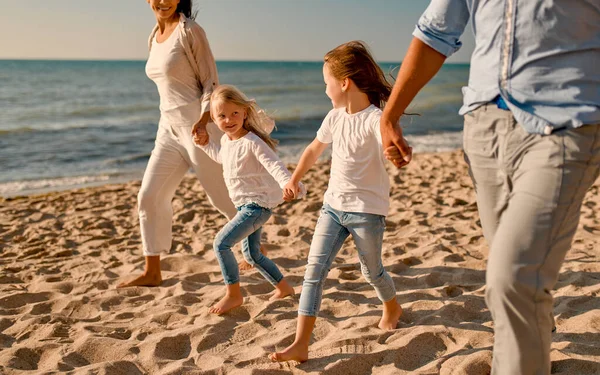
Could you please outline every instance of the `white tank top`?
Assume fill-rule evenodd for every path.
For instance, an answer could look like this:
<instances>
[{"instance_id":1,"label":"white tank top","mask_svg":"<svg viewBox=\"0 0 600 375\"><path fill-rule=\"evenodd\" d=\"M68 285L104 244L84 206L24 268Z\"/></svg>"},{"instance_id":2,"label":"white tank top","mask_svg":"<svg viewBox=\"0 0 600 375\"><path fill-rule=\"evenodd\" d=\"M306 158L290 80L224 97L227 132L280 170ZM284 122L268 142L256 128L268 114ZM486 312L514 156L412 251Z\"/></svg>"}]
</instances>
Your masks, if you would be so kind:
<instances>
[{"instance_id":1,"label":"white tank top","mask_svg":"<svg viewBox=\"0 0 600 375\"><path fill-rule=\"evenodd\" d=\"M186 55L180 40L179 24L166 41L158 43L154 37L145 70L147 75L157 86L160 98L160 108L161 116L159 124L165 126L191 126L201 118L201 99L202 93L197 82L197 79Z\"/></svg>"}]
</instances>

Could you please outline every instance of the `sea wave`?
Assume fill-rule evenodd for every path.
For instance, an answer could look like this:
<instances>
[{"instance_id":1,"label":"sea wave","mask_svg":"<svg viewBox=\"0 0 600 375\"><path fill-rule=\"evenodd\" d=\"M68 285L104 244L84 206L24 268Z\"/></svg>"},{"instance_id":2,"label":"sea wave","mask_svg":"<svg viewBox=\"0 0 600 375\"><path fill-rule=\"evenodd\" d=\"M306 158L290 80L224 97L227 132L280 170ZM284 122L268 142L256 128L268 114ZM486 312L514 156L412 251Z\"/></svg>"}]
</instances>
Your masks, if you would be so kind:
<instances>
[{"instance_id":1,"label":"sea wave","mask_svg":"<svg viewBox=\"0 0 600 375\"><path fill-rule=\"evenodd\" d=\"M66 190L68 189L85 187L102 185L110 183L116 183L141 178L141 172L131 172L133 173L91 175L85 176L78 176L32 180L14 181L10 182L0 183L0 196L5 197L12 197L22 195L37 194L46 192Z\"/></svg>"}]
</instances>

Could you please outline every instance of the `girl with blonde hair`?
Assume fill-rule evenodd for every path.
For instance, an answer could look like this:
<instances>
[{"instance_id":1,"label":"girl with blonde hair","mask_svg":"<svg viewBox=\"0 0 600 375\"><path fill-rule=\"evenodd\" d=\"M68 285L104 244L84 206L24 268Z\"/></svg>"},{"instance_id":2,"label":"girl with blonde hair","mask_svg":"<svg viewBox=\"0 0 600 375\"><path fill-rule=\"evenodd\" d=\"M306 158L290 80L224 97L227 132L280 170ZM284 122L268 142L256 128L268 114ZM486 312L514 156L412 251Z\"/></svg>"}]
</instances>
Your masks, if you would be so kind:
<instances>
[{"instance_id":1,"label":"girl with blonde hair","mask_svg":"<svg viewBox=\"0 0 600 375\"><path fill-rule=\"evenodd\" d=\"M304 187L300 186L298 190L282 189L290 182L291 174L275 153L277 141L269 136L274 127L274 121L261 110L254 101L249 99L239 90L233 86L221 85L211 95L211 116L221 131L225 133L217 142L207 132L195 134L194 140L211 158L223 166L223 175L230 197L238 212L222 229L217 235L214 242L214 248L226 285L226 295L217 303L208 310L212 313L222 314L242 304L243 300L240 287L238 267L231 249L237 243L242 241L242 252L246 261L257 269L276 289L272 299L279 299L294 294L294 290L285 279L274 262L260 252L260 239L263 225L270 218L273 209L284 201L290 201L304 194Z\"/></svg>"}]
</instances>

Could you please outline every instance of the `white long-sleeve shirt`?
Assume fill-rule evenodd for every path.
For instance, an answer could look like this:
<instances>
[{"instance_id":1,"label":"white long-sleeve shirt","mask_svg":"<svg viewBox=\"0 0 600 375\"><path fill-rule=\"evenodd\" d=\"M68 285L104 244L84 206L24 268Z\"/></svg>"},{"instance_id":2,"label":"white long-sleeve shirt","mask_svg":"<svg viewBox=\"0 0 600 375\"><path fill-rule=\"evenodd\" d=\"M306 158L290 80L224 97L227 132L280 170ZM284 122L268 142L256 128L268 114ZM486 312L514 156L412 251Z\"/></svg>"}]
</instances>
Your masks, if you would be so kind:
<instances>
[{"instance_id":1,"label":"white long-sleeve shirt","mask_svg":"<svg viewBox=\"0 0 600 375\"><path fill-rule=\"evenodd\" d=\"M248 132L246 135L236 140L231 140L224 134L219 143L210 140L206 146L198 146L203 149L210 158L223 165L223 175L231 199L236 207L251 203L255 203L263 207L271 209L282 203L283 199L282 188L291 180L291 174L277 155L265 142L252 132ZM305 192L304 186L301 185L301 197Z\"/></svg>"}]
</instances>

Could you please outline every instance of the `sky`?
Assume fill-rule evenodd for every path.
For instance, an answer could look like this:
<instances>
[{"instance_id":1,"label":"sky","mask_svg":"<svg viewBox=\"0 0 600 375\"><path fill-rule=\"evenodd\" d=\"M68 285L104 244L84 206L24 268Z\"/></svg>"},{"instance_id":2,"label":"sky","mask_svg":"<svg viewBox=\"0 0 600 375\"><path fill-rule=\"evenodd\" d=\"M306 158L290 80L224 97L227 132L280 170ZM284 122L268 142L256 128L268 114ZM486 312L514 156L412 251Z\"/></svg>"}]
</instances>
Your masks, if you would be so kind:
<instances>
[{"instance_id":1,"label":"sky","mask_svg":"<svg viewBox=\"0 0 600 375\"><path fill-rule=\"evenodd\" d=\"M378 61L398 62L402 60L411 39L416 22L430 2L421 0L194 0L194 9L198 11L196 20L205 29L216 60L320 61L325 53L339 44L359 38L367 43ZM146 0L41 0L13 1L1 0L0 22L4 30L0 47L0 59L109 59L142 60L147 58L147 38L156 21ZM462 37L463 46L448 62L468 62L474 43L469 26Z\"/></svg>"}]
</instances>

